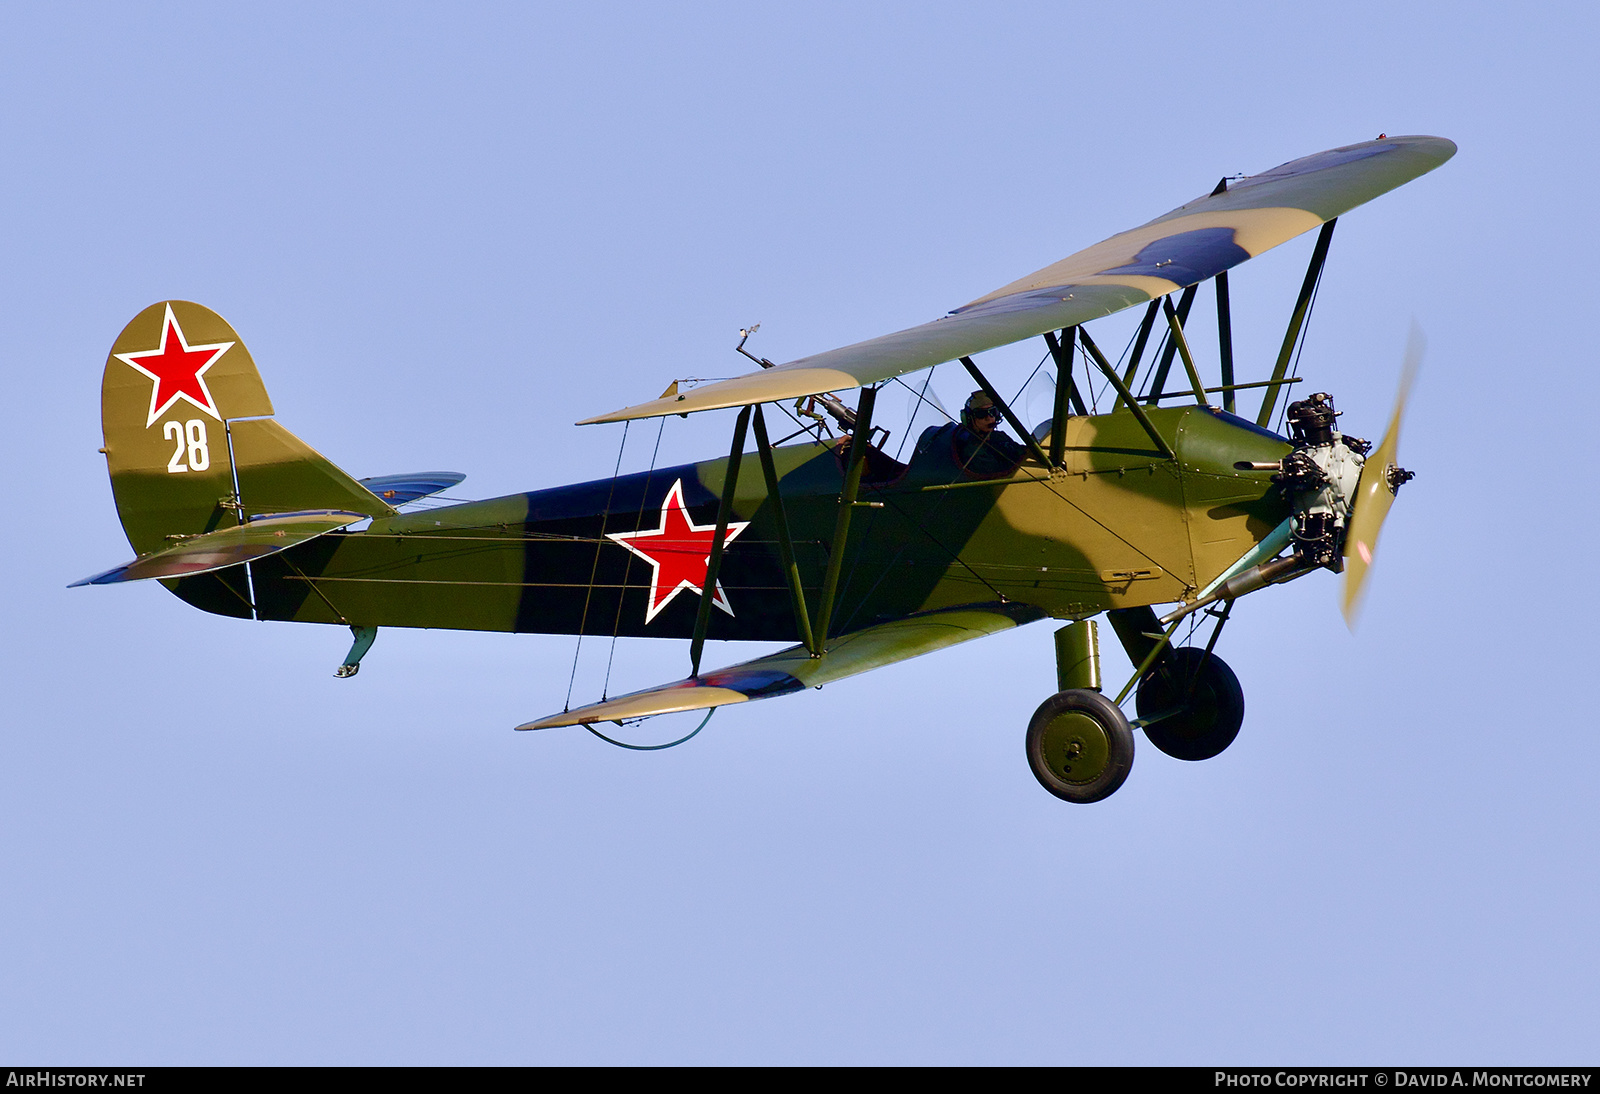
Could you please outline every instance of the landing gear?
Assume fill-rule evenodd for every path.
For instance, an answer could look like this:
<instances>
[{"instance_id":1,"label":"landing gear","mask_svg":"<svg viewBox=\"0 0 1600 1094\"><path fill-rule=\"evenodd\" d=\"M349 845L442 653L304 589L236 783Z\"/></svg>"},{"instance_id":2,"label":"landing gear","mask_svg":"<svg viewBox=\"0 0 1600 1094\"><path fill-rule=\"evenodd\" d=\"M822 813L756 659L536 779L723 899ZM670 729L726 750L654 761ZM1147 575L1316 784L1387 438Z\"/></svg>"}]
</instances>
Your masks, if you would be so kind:
<instances>
[{"instance_id":1,"label":"landing gear","mask_svg":"<svg viewBox=\"0 0 1600 1094\"><path fill-rule=\"evenodd\" d=\"M1233 671L1217 656L1195 647L1183 647L1171 650L1138 685L1136 705L1140 719L1155 718L1144 726L1146 736L1159 750L1178 759L1196 761L1214 757L1226 749L1237 736L1244 717L1243 691Z\"/></svg>"},{"instance_id":2,"label":"landing gear","mask_svg":"<svg viewBox=\"0 0 1600 1094\"><path fill-rule=\"evenodd\" d=\"M1097 691L1072 688L1053 695L1039 707L1029 724L1026 739L1027 759L1037 779L1052 795L1070 802L1089 803L1101 800L1116 792L1128 775L1135 755L1133 733L1121 709Z\"/></svg>"}]
</instances>

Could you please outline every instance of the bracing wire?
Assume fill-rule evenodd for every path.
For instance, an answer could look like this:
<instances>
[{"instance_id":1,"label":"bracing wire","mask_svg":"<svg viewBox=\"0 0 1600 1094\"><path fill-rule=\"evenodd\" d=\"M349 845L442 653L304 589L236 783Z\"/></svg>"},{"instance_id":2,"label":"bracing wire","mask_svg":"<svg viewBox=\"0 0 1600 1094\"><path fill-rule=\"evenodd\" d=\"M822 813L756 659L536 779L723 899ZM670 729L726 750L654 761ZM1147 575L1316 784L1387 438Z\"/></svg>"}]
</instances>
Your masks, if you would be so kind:
<instances>
[{"instance_id":1,"label":"bracing wire","mask_svg":"<svg viewBox=\"0 0 1600 1094\"><path fill-rule=\"evenodd\" d=\"M581 651L581 647L602 547L605 541L605 526L610 514L611 505L625 449L630 421L625 421L617 459L612 476L605 509L602 514L600 533L596 541L596 547L579 627L564 711L570 710L570 701Z\"/></svg>"},{"instance_id":2,"label":"bracing wire","mask_svg":"<svg viewBox=\"0 0 1600 1094\"><path fill-rule=\"evenodd\" d=\"M1018 389L1011 401L1012 408L1017 407L1021 402L1023 395L1035 377L1039 373L1046 361L1051 360L1051 354L1047 351Z\"/></svg>"},{"instance_id":3,"label":"bracing wire","mask_svg":"<svg viewBox=\"0 0 1600 1094\"><path fill-rule=\"evenodd\" d=\"M920 519L912 520L911 515L905 512L892 496L885 495L883 499L903 517L913 523L913 535L921 535L950 558L954 562L961 566L1000 600L1006 597L986 578L977 572L961 555L944 544L928 530L927 525L948 498L947 493L935 501ZM909 542L897 551L890 563L857 605L857 609L866 604L910 545ZM1020 386L1012 400L1013 405L1020 401L1029 384L1052 356L1047 352ZM1133 341L1137 334L1136 330L1130 337L1117 361L1118 368L1131 352ZM1097 406L1096 397L1092 384L1092 377L1095 370L1085 368L1086 377L1090 382L1087 386L1092 406ZM1070 500L1066 498L1049 482L1041 484L1053 495L1070 505ZM841 592L850 582L860 561L860 555L841 585ZM855 618L853 613L844 620L846 626ZM1061 382L1058 375L1057 383Z\"/></svg>"},{"instance_id":4,"label":"bracing wire","mask_svg":"<svg viewBox=\"0 0 1600 1094\"><path fill-rule=\"evenodd\" d=\"M1290 375L1299 376L1300 360L1307 342L1312 319L1320 292L1321 281L1326 267L1318 270L1317 278L1301 329L1289 371ZM1286 396L1279 400L1277 418L1278 432L1283 433L1285 429L1287 408L1291 400Z\"/></svg>"},{"instance_id":5,"label":"bracing wire","mask_svg":"<svg viewBox=\"0 0 1600 1094\"><path fill-rule=\"evenodd\" d=\"M628 552L623 578L618 593L618 601L606 670L602 690L602 702L608 697L609 679L612 669L620 626L620 620L634 556L632 552ZM645 482L645 489L641 491L640 507L635 522L635 528L641 526L647 502L649 481L657 462L666 419L662 415Z\"/></svg>"},{"instance_id":6,"label":"bracing wire","mask_svg":"<svg viewBox=\"0 0 1600 1094\"><path fill-rule=\"evenodd\" d=\"M911 391L917 396L917 402L913 410L895 454L895 461L900 463L900 458L907 440L912 435L917 416L926 400L926 395L935 368L929 368L920 392L912 388L897 376L893 378L897 383Z\"/></svg>"}]
</instances>

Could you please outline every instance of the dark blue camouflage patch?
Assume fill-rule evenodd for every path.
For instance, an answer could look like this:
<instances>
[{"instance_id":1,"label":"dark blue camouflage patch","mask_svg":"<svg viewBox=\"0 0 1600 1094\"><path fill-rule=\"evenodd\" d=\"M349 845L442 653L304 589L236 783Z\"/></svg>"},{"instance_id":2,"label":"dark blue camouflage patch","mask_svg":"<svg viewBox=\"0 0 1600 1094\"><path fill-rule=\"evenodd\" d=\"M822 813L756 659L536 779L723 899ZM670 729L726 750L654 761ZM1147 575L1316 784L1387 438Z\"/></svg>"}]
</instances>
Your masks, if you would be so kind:
<instances>
[{"instance_id":1,"label":"dark blue camouflage patch","mask_svg":"<svg viewBox=\"0 0 1600 1094\"><path fill-rule=\"evenodd\" d=\"M1403 141L1390 144L1365 142L1355 145L1347 146L1318 153L1285 163L1271 170L1230 182L1229 191L1244 189L1264 183L1303 175L1384 154L1394 149L1407 147Z\"/></svg>"},{"instance_id":2,"label":"dark blue camouflage patch","mask_svg":"<svg viewBox=\"0 0 1600 1094\"><path fill-rule=\"evenodd\" d=\"M725 688L739 692L751 699L758 699L786 695L804 689L805 685L797 678L784 671L740 666L735 666L721 671L700 674L699 685Z\"/></svg>"},{"instance_id":3,"label":"dark blue camouflage patch","mask_svg":"<svg viewBox=\"0 0 1600 1094\"><path fill-rule=\"evenodd\" d=\"M1099 271L1101 275L1143 275L1163 278L1183 286L1198 283L1249 259L1251 254L1234 242L1235 229L1227 227L1214 227L1181 232L1150 243L1140 250L1131 263Z\"/></svg>"}]
</instances>

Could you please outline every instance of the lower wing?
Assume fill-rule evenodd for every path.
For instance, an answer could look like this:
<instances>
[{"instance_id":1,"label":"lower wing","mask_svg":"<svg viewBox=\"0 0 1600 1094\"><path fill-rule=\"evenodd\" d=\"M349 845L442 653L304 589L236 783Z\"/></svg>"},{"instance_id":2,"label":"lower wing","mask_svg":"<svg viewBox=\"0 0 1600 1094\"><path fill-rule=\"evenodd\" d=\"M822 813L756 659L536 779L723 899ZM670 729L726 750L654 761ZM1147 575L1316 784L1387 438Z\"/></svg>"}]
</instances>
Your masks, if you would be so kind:
<instances>
[{"instance_id":1,"label":"lower wing","mask_svg":"<svg viewBox=\"0 0 1600 1094\"><path fill-rule=\"evenodd\" d=\"M820 657L812 658L804 646L795 646L744 663L559 713L515 727L522 731L609 721L619 722L656 715L706 709L797 692L809 687L819 687L851 676L1041 619L1046 614L1038 609L1014 603L990 603L925 612L831 638Z\"/></svg>"}]
</instances>

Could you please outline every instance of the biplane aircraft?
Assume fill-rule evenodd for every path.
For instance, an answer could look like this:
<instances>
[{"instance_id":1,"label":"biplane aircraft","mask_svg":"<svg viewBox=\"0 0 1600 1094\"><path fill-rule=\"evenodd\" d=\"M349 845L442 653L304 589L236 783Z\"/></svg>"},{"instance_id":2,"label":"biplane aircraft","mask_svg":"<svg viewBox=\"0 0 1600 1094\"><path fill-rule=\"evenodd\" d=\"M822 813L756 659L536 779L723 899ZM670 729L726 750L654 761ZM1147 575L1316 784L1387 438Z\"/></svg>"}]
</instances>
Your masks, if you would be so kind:
<instances>
[{"instance_id":1,"label":"biplane aircraft","mask_svg":"<svg viewBox=\"0 0 1600 1094\"><path fill-rule=\"evenodd\" d=\"M353 479L279 425L251 354L223 318L196 303L164 300L140 312L118 336L105 365L102 408L106 458L119 515L137 559L77 584L156 579L189 604L224 616L348 625L356 639L338 675L353 675L380 626L688 639L687 678L551 714L518 729L614 723L782 696L1030 622L1054 619L1059 685L1026 727L1026 757L1042 786L1068 802L1099 801L1119 788L1132 766L1135 727L1163 752L1190 761L1216 756L1234 740L1245 714L1241 687L1214 647L1237 598L1321 569L1344 573L1346 616L1354 612L1385 513L1407 478L1395 456L1407 378L1381 445L1343 433L1328 394L1285 402L1287 436L1272 429L1338 216L1445 163L1456 151L1448 139L1410 135L1351 144L1230 181L1182 206L908 330L777 365L736 347L762 367L584 420L585 425L739 408L727 457L485 500L416 508L463 477L448 473ZM1263 380L1235 379L1227 271L1312 228L1320 231L1276 361ZM957 419L923 430L904 463L875 443L874 410L881 386L907 374L959 360L977 389ZM1039 337L1056 372L1052 416L1031 429L973 358L987 350ZM1184 328L1202 282L1210 281L1217 309L1217 382L1208 387ZM1136 669L1119 692L1102 690L1097 619L1103 612ZM727 668L701 670L707 639L773 640L789 647ZM1086 324L1143 304L1143 320L1114 365ZM1176 645L1180 625L1215 620L1205 645ZM767 409L803 427L774 444ZM1113 405L1093 413L1097 389Z\"/></svg>"}]
</instances>

